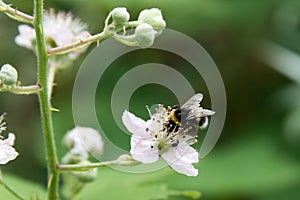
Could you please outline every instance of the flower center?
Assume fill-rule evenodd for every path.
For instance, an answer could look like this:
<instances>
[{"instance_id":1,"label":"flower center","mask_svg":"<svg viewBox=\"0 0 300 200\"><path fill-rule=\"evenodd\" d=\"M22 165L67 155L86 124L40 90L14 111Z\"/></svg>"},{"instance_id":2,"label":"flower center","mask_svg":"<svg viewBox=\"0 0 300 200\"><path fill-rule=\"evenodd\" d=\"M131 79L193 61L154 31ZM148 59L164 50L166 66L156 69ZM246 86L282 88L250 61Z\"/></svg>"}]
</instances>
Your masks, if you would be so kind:
<instances>
[{"instance_id":1,"label":"flower center","mask_svg":"<svg viewBox=\"0 0 300 200\"><path fill-rule=\"evenodd\" d=\"M179 143L185 142L191 145L197 142L196 137L197 139L197 135L191 136L193 135L188 134L190 130L182 128L178 123L178 128L174 129L173 128L171 132L167 127L170 119L169 118L168 112L162 105L158 105L160 106L156 109L156 113L152 115L149 111L151 115L151 120L148 127L147 126L146 131L150 131L150 133L153 137L152 142L153 140L153 144L151 144L151 148L153 148L153 146L157 146L160 155L165 152L169 150L171 148L175 148L177 147Z\"/></svg>"}]
</instances>

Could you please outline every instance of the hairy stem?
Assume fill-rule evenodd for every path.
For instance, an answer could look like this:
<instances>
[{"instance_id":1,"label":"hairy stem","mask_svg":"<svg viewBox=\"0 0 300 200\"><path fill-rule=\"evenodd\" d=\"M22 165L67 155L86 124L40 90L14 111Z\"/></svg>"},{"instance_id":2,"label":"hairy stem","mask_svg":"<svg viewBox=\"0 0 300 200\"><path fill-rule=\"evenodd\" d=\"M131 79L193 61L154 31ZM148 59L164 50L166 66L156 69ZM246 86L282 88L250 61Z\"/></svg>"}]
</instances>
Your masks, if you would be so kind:
<instances>
[{"instance_id":1,"label":"hairy stem","mask_svg":"<svg viewBox=\"0 0 300 200\"><path fill-rule=\"evenodd\" d=\"M10 93L25 95L34 94L38 93L41 89L41 86L39 85L32 85L28 86L13 86L15 87L4 86L0 87L0 92L12 92Z\"/></svg>"},{"instance_id":2,"label":"hairy stem","mask_svg":"<svg viewBox=\"0 0 300 200\"><path fill-rule=\"evenodd\" d=\"M113 165L128 166L133 166L141 164L142 163L133 159L129 156L125 155L121 155L117 160L108 161L95 163L85 164L60 164L56 165L57 170L61 171L59 172L70 171L85 171L93 168L104 167Z\"/></svg>"},{"instance_id":3,"label":"hairy stem","mask_svg":"<svg viewBox=\"0 0 300 200\"><path fill-rule=\"evenodd\" d=\"M58 170L62 172L65 171L84 171L88 170L92 168L104 167L106 166L115 165L119 163L119 161L117 160L112 160L114 161L109 161L96 163L92 163L83 165L79 164L61 164L56 166Z\"/></svg>"},{"instance_id":4,"label":"hairy stem","mask_svg":"<svg viewBox=\"0 0 300 200\"><path fill-rule=\"evenodd\" d=\"M48 199L53 200L58 199L58 185L59 175L56 169L57 160L57 156L55 144L53 128L52 124L51 105L49 100L48 95L47 74L48 70L47 64L48 60L47 56L45 39L43 31L42 23L43 7L43 0L35 0L34 9L34 26L36 34L37 47L38 65L38 84L42 86L42 88L38 93L40 105L41 119L42 120L43 132L45 144L47 156L48 180L49 178L48 187Z\"/></svg>"},{"instance_id":5,"label":"hairy stem","mask_svg":"<svg viewBox=\"0 0 300 200\"><path fill-rule=\"evenodd\" d=\"M48 50L47 52L49 55L56 54L64 54L76 50L76 48L81 47L85 45L89 44L93 42L98 42L109 37L113 36L115 33L116 32L123 31L123 28L120 28L120 30L115 30L115 32L111 31L110 32L106 26L103 31L103 32L93 35L85 39L74 42L74 43L59 47L56 47ZM126 26L125 29L128 28L132 28L137 26L141 23L137 21L131 21L133 22L129 22ZM104 25L107 26L107 25L108 24ZM107 23L109 22L104 22Z\"/></svg>"},{"instance_id":6,"label":"hairy stem","mask_svg":"<svg viewBox=\"0 0 300 200\"><path fill-rule=\"evenodd\" d=\"M1 1L0 2L0 11L2 11L6 13L9 17L18 21L26 23L33 23L34 19L33 17L14 8L12 8L8 5Z\"/></svg>"},{"instance_id":7,"label":"hairy stem","mask_svg":"<svg viewBox=\"0 0 300 200\"><path fill-rule=\"evenodd\" d=\"M86 45L92 42L101 40L107 37L112 36L112 34L108 35L109 34L104 34L104 32L101 32L101 33L91 36L86 39L82 40L80 40L71 44L63 46L50 49L46 52L50 55L53 54L63 54L73 51L77 50L74 48L80 47L84 45Z\"/></svg>"}]
</instances>

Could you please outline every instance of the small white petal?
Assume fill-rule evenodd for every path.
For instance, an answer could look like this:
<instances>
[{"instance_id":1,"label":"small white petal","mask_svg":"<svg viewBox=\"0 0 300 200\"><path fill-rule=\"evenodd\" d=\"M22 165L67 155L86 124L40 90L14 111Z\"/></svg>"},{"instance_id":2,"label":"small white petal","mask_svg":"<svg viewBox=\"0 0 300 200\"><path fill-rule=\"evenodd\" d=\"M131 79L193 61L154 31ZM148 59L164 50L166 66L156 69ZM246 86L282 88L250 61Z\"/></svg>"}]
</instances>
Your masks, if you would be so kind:
<instances>
[{"instance_id":1,"label":"small white petal","mask_svg":"<svg viewBox=\"0 0 300 200\"><path fill-rule=\"evenodd\" d=\"M77 141L76 143L74 140L74 144L71 150L70 149L70 153L74 155L76 157L80 158L82 160L88 160L89 156L89 152L87 150L83 145L81 141Z\"/></svg>"},{"instance_id":2,"label":"small white petal","mask_svg":"<svg viewBox=\"0 0 300 200\"><path fill-rule=\"evenodd\" d=\"M185 143L181 143L175 148L171 148L166 152L162 154L162 156L171 167L178 172L184 174L188 176L196 176L198 175L198 171L191 163L199 162L198 161L198 152L187 144Z\"/></svg>"},{"instance_id":3,"label":"small white petal","mask_svg":"<svg viewBox=\"0 0 300 200\"><path fill-rule=\"evenodd\" d=\"M157 147L149 137L147 138L143 138L132 136L131 139L131 148L130 152L133 158L143 163L152 163L158 160L159 156Z\"/></svg>"},{"instance_id":4,"label":"small white petal","mask_svg":"<svg viewBox=\"0 0 300 200\"><path fill-rule=\"evenodd\" d=\"M18 154L13 147L9 146L1 146L0 149L0 164L5 164L12 160L14 160L18 155Z\"/></svg>"},{"instance_id":5,"label":"small white petal","mask_svg":"<svg viewBox=\"0 0 300 200\"><path fill-rule=\"evenodd\" d=\"M27 25L20 25L19 24L18 29L20 33L15 39L16 44L19 44L17 45L22 46L29 49L32 49L32 41L33 41L35 37L35 33L33 28Z\"/></svg>"},{"instance_id":6,"label":"small white petal","mask_svg":"<svg viewBox=\"0 0 300 200\"><path fill-rule=\"evenodd\" d=\"M13 146L14 144L15 139L15 135L13 133L9 133L8 138L4 140L4 143L9 144L7 145Z\"/></svg>"},{"instance_id":7,"label":"small white petal","mask_svg":"<svg viewBox=\"0 0 300 200\"><path fill-rule=\"evenodd\" d=\"M123 123L129 132L130 132L134 135L139 136L143 138L149 138L150 135L151 134L147 133L147 123L143 120L142 119L137 117L133 114L125 110L122 116L122 119Z\"/></svg>"},{"instance_id":8,"label":"small white petal","mask_svg":"<svg viewBox=\"0 0 300 200\"><path fill-rule=\"evenodd\" d=\"M5 164L10 161L15 159L18 155L18 153L12 146L14 143L15 138L14 134L10 133L7 139L3 140L0 139L0 164Z\"/></svg>"},{"instance_id":9,"label":"small white petal","mask_svg":"<svg viewBox=\"0 0 300 200\"><path fill-rule=\"evenodd\" d=\"M65 146L72 150L71 151L71 152L77 155L83 155L83 159L84 159L88 156L85 155L91 154L95 156L101 156L103 152L104 144L103 140L101 136L97 130L87 127L81 127L77 126L68 132L67 133L64 138L63 142L64 142Z\"/></svg>"}]
</instances>

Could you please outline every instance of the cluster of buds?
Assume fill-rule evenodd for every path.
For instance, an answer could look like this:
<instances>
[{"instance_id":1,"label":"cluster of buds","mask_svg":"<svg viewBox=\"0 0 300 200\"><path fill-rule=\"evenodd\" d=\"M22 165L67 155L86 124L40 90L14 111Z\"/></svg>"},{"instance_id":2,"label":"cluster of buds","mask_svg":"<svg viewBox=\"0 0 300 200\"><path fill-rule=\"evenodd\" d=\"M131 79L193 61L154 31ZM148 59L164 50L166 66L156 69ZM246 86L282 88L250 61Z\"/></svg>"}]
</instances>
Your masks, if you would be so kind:
<instances>
[{"instance_id":1,"label":"cluster of buds","mask_svg":"<svg viewBox=\"0 0 300 200\"><path fill-rule=\"evenodd\" d=\"M140 12L139 16L137 21L129 22L130 15L125 7L119 7L112 10L111 14L113 21L111 25L112 29L116 30L120 28L123 29L122 34L115 33L114 38L118 41L126 45L131 46L138 46L142 48L147 48L153 45L155 39L163 30L166 26L166 23L164 19L160 10L156 8L146 9ZM130 31L126 31L126 27L135 27L134 32Z\"/></svg>"}]
</instances>

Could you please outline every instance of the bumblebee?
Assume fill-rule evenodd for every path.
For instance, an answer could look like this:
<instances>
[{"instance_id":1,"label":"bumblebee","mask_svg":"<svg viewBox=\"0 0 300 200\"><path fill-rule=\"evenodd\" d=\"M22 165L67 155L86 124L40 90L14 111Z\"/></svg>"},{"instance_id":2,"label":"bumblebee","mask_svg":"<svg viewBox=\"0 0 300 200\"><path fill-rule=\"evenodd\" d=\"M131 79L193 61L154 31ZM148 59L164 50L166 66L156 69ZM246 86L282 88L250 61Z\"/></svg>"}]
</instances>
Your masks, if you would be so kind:
<instances>
[{"instance_id":1,"label":"bumblebee","mask_svg":"<svg viewBox=\"0 0 300 200\"><path fill-rule=\"evenodd\" d=\"M196 136L198 131L198 128L203 129L205 129L208 125L208 116L212 116L215 112L207 109L205 109L200 106L200 102L202 101L203 97L204 96L200 93L196 93L198 94L193 95L188 101L181 106L175 105L173 107L169 107L167 113L168 116L164 126L168 133L175 132L181 132L188 135L192 136Z\"/></svg>"}]
</instances>

